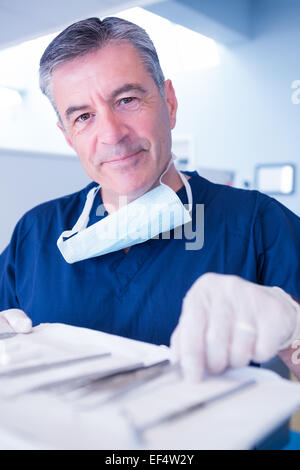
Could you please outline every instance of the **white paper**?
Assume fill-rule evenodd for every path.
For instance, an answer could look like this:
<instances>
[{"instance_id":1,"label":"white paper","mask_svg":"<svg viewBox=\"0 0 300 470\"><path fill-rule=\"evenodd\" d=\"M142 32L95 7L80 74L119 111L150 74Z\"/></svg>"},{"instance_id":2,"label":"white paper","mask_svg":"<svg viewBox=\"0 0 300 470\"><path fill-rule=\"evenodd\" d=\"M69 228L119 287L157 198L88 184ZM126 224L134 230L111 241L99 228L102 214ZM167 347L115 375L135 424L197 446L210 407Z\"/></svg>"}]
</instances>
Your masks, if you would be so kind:
<instances>
[{"instance_id":1,"label":"white paper","mask_svg":"<svg viewBox=\"0 0 300 470\"><path fill-rule=\"evenodd\" d=\"M163 376L157 380L151 382L141 389L132 398L128 396L124 409L131 418L136 427L142 429L159 425L162 419L167 419L173 415L182 412L184 416L188 409L197 405L205 406L205 404L214 398L222 400L231 392L239 393L238 388L247 383L247 379L237 378L233 379L225 377L207 377L203 382L194 384L179 380L175 373L173 376ZM256 384L249 384L250 387Z\"/></svg>"},{"instance_id":2,"label":"white paper","mask_svg":"<svg viewBox=\"0 0 300 470\"><path fill-rule=\"evenodd\" d=\"M124 347L120 348L118 341L115 337L114 344L110 344L106 335L96 331L59 324L44 324L35 328L32 334L20 335L0 341L0 357L0 397L10 397L43 387L70 381L76 379L93 380L119 371L148 365L166 356L166 349L158 347L159 353L150 354L149 345L136 351L136 347L129 351L124 340ZM67 362L85 358L79 362ZM97 355L101 357L94 358L90 355ZM126 341L130 345L130 340Z\"/></svg>"},{"instance_id":3,"label":"white paper","mask_svg":"<svg viewBox=\"0 0 300 470\"><path fill-rule=\"evenodd\" d=\"M255 367L247 367L226 372L223 377L236 378L241 380L253 378L257 381L255 386L247 388L240 393L235 394L180 419L172 423L167 423L151 429L145 433L143 449L175 449L188 450L193 449L218 450L252 449L289 419L291 415L300 408L300 384L283 379L273 372Z\"/></svg>"},{"instance_id":4,"label":"white paper","mask_svg":"<svg viewBox=\"0 0 300 470\"><path fill-rule=\"evenodd\" d=\"M166 374L129 392L115 401L101 404L101 397L107 397L103 391L99 393L96 386L93 394L81 395L81 389L59 394L49 391L31 392L33 382L27 382L29 376L24 375L21 381L0 379L0 448L10 448L16 441L23 448L81 449L250 449L292 415L300 406L300 384L282 379L274 373L252 367L227 371L223 376L210 378L196 385L183 382L176 373ZM33 334L22 337L32 348L43 346L55 350L49 358L48 353L43 356L24 359L24 364L35 364L46 359L63 358L84 354L89 355L100 351L111 353L105 359L108 368L137 363L150 364L169 357L169 349L85 329L56 324L36 326ZM179 419L156 426L146 427L155 420L174 410L210 397L214 393L225 391L233 385L255 378L256 384L242 391L219 400ZM104 359L90 363L83 363L69 369L70 377L79 373L104 370ZM44 372L35 385L57 379L63 371L66 378L67 368L55 370L55 376ZM134 430L147 427L140 440Z\"/></svg>"}]
</instances>

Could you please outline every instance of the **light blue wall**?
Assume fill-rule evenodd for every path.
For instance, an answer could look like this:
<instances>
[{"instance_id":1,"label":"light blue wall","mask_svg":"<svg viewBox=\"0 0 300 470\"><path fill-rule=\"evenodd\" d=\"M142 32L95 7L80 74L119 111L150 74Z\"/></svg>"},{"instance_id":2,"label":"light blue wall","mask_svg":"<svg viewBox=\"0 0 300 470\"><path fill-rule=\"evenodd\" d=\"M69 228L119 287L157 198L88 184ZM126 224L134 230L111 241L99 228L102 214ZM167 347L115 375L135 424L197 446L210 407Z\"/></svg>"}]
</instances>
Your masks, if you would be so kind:
<instances>
[{"instance_id":1,"label":"light blue wall","mask_svg":"<svg viewBox=\"0 0 300 470\"><path fill-rule=\"evenodd\" d=\"M280 201L300 215L300 105L292 104L292 82L300 79L300 0L221 0L192 2L200 6L198 30L203 27L208 35L218 34L223 43L220 47L221 65L217 68L183 73L173 78L179 102L178 120L174 135L193 134L198 166L236 171L236 186L242 186L245 179L253 183L255 164L276 162L294 162L297 166L297 189L295 195L280 197ZM15 163L24 153L12 159L1 147L8 147L26 151L71 153L56 127L54 114L47 113L49 106L37 90L33 101L37 109L34 113L26 101L23 111L31 119L22 126L22 134L16 134L14 127L23 116L16 116L11 125L7 126L7 114L2 113L0 120L1 133L0 137L0 220L6 220L6 226L0 230L0 251L8 241L11 231L21 214L32 206L47 199L75 190L85 185L88 180L76 159L66 160L32 159L27 155L22 161L22 165ZM23 145L31 135L30 148ZM173 20L179 23L184 19L179 16ZM234 38L239 40L229 45L228 40ZM198 12L193 8L194 22ZM234 34L228 34L231 24ZM224 11L223 20L221 13L222 4Z\"/></svg>"},{"instance_id":2,"label":"light blue wall","mask_svg":"<svg viewBox=\"0 0 300 470\"><path fill-rule=\"evenodd\" d=\"M278 198L286 205L300 215L300 105L293 104L291 84L296 80L300 80L300 2L296 0L254 0L251 11L251 39L247 39L235 46L221 46L221 65L213 69L198 71L175 78L174 82L180 104L176 133L192 133L195 137L196 154L200 166L233 169L237 172L236 184L241 187L244 180L253 181L255 164L278 162L294 162L297 166L297 189L295 194Z\"/></svg>"}]
</instances>

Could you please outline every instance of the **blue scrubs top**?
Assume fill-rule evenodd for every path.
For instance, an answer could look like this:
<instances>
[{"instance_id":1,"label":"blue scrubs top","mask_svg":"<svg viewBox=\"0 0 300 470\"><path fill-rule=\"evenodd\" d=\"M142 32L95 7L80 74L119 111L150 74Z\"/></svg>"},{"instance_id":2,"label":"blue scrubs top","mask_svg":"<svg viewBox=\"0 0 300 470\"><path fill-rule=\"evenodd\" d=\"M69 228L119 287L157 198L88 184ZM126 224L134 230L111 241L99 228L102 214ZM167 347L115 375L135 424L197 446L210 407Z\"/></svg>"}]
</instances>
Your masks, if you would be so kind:
<instances>
[{"instance_id":1,"label":"blue scrubs top","mask_svg":"<svg viewBox=\"0 0 300 470\"><path fill-rule=\"evenodd\" d=\"M0 257L0 311L9 308L20 308L28 314L34 325L44 322L59 322L85 327L153 343L169 345L170 336L178 321L184 296L195 280L204 273L212 272L238 275L250 281L270 286L277 285L295 297L300 298L300 219L277 201L256 191L238 189L212 183L201 177L195 172L185 172L192 177L189 181L193 195L193 230L202 221L196 215L196 204L204 204L204 243L202 248L197 250L187 250L185 245L193 240L179 239L171 232L169 239L155 239L133 246L126 255L123 250L69 265L65 262L56 245L57 240L62 232L73 227L83 209L87 193L97 183L92 183L79 192L43 204L27 212L16 226L10 244ZM98 221L97 208L102 202L98 192L90 216L89 225ZM177 194L185 205L188 201L184 186Z\"/></svg>"}]
</instances>

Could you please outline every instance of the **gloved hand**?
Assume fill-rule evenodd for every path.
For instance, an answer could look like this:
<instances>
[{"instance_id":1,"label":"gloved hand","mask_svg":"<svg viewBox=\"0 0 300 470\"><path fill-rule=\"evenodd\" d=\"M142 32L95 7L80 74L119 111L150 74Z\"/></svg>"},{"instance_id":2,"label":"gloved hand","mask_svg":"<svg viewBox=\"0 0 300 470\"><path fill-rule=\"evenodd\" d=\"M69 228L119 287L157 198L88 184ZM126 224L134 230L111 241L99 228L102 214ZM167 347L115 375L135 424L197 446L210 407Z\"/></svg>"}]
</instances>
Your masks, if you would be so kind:
<instances>
[{"instance_id":1,"label":"gloved hand","mask_svg":"<svg viewBox=\"0 0 300 470\"><path fill-rule=\"evenodd\" d=\"M0 321L2 324L5 323L9 325L16 333L28 333L32 331L32 322L30 318L21 310L17 309L7 309L9 310L0 311Z\"/></svg>"},{"instance_id":2,"label":"gloved hand","mask_svg":"<svg viewBox=\"0 0 300 470\"><path fill-rule=\"evenodd\" d=\"M300 335L300 306L287 294L281 288L261 286L245 280L236 276L211 273L207 273L196 280L185 296L181 315L178 324L171 337L171 353L173 361L179 361L185 377L194 381L200 380L205 370L211 373L221 373L228 367L242 367L248 365L251 360L259 363L267 361L276 355L278 351L288 348Z\"/></svg>"}]
</instances>

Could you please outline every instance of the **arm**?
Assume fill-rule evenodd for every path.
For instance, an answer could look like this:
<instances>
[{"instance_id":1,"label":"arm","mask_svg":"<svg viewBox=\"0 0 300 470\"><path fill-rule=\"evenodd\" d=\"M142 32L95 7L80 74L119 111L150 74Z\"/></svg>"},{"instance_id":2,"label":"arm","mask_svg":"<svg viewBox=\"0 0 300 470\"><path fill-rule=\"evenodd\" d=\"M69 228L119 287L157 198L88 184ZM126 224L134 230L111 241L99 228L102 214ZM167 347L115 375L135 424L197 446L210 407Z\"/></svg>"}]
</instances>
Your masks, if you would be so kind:
<instances>
[{"instance_id":1,"label":"arm","mask_svg":"<svg viewBox=\"0 0 300 470\"><path fill-rule=\"evenodd\" d=\"M293 372L299 377L300 347L296 342L300 336L300 309L288 293L292 293L299 298L300 261L300 219L294 214L275 200L263 195L259 195L258 211L252 231L256 255L256 277L252 282L232 274L206 273L196 280L185 296L179 322L171 338L171 349L174 361L178 360L186 374L199 379L205 370L212 373L221 373L228 367L244 367L250 362L263 363L279 355Z\"/></svg>"}]
</instances>

